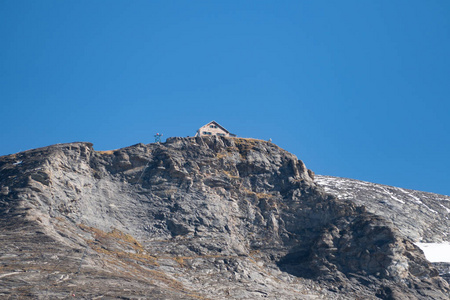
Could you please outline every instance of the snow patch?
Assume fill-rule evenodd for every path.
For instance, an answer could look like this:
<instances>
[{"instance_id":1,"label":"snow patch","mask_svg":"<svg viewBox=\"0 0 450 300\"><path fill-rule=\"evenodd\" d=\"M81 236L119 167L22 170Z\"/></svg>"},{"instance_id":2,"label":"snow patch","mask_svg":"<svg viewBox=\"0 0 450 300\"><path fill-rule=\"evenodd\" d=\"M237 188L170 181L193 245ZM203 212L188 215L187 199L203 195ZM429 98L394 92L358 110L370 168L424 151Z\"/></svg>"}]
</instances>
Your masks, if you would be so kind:
<instances>
[{"instance_id":1,"label":"snow patch","mask_svg":"<svg viewBox=\"0 0 450 300\"><path fill-rule=\"evenodd\" d=\"M18 165L22 163L24 161L20 161L13 163L13 165Z\"/></svg>"},{"instance_id":2,"label":"snow patch","mask_svg":"<svg viewBox=\"0 0 450 300\"><path fill-rule=\"evenodd\" d=\"M388 196L389 197L394 200L400 203L404 204L405 202L402 200L394 196L394 194L385 188L384 187L380 187Z\"/></svg>"},{"instance_id":3,"label":"snow patch","mask_svg":"<svg viewBox=\"0 0 450 300\"><path fill-rule=\"evenodd\" d=\"M449 213L450 215L450 209L449 209L445 206L439 203L439 205L447 211L447 213Z\"/></svg>"},{"instance_id":4,"label":"snow patch","mask_svg":"<svg viewBox=\"0 0 450 300\"><path fill-rule=\"evenodd\" d=\"M410 197L414 199L414 203L415 202L419 204L422 204L422 200L416 196L414 195L410 192L402 188L396 188L399 190Z\"/></svg>"},{"instance_id":5,"label":"snow patch","mask_svg":"<svg viewBox=\"0 0 450 300\"><path fill-rule=\"evenodd\" d=\"M439 214L438 212L432 209L428 206L419 198L406 190L402 188L396 188L401 191L406 195L415 200L412 202L414 202L418 204L423 206L424 207L428 210L435 214Z\"/></svg>"},{"instance_id":6,"label":"snow patch","mask_svg":"<svg viewBox=\"0 0 450 300\"><path fill-rule=\"evenodd\" d=\"M426 258L431 262L445 262L450 263L450 245L449 241L444 243L415 243L424 253Z\"/></svg>"}]
</instances>

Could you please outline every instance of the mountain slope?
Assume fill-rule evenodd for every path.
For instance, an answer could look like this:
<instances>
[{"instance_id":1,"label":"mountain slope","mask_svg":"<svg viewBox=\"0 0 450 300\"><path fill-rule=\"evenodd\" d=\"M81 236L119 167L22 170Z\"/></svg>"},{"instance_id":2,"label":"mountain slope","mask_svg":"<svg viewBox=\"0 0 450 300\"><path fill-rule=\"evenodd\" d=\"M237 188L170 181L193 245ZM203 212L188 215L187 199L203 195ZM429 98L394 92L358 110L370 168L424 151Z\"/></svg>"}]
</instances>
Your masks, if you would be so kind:
<instances>
[{"instance_id":1,"label":"mountain slope","mask_svg":"<svg viewBox=\"0 0 450 300\"><path fill-rule=\"evenodd\" d=\"M0 158L0 210L1 242L0 296L15 298L65 298L73 294L78 298L91 299L103 297L133 299L143 298L160 299L351 299L448 299L448 285L424 257L422 252L388 221L347 200L342 200L326 193L314 183L311 172L293 155L268 142L235 138L199 138L172 138L163 144L137 145L113 151L96 152L89 143L76 143L50 146Z\"/></svg>"},{"instance_id":2,"label":"mountain slope","mask_svg":"<svg viewBox=\"0 0 450 300\"><path fill-rule=\"evenodd\" d=\"M428 249L431 255L434 252L439 251L441 255L433 255L436 262L432 264L437 268L441 276L450 282L450 266L448 249L450 242L450 197L443 195L400 188L345 178L315 175L315 182L327 192L334 195L339 198L351 201L358 205L363 205L371 212L375 214L382 215L394 225L399 231L417 244L422 246L424 251Z\"/></svg>"},{"instance_id":3,"label":"mountain slope","mask_svg":"<svg viewBox=\"0 0 450 300\"><path fill-rule=\"evenodd\" d=\"M318 185L324 188L325 191L334 195L340 199L351 200L357 204L366 206L368 210L376 214L381 215L393 222L394 224L402 233L415 242L435 242L450 241L450 197L431 193L405 189L346 178L316 175L315 180Z\"/></svg>"}]
</instances>

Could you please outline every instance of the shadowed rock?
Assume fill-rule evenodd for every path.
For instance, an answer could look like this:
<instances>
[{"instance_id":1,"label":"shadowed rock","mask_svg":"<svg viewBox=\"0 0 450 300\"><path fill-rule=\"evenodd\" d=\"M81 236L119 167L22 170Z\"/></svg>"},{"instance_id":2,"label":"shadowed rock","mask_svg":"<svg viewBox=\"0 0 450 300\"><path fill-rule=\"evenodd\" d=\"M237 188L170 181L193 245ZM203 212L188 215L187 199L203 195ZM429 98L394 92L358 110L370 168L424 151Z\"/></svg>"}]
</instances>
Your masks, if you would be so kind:
<instances>
[{"instance_id":1,"label":"shadowed rock","mask_svg":"<svg viewBox=\"0 0 450 300\"><path fill-rule=\"evenodd\" d=\"M206 137L172 138L163 144L137 145L112 151L98 152L88 143L62 144L0 157L0 222L2 238L1 245L0 296L20 295L24 298L64 298L74 293L81 298L91 299L97 297L163 299L255 299L259 298L274 299L378 299L448 299L448 285L425 259L421 251L407 239L388 221L353 203L325 193L312 179L313 173L296 157L271 143L251 139Z\"/></svg>"}]
</instances>

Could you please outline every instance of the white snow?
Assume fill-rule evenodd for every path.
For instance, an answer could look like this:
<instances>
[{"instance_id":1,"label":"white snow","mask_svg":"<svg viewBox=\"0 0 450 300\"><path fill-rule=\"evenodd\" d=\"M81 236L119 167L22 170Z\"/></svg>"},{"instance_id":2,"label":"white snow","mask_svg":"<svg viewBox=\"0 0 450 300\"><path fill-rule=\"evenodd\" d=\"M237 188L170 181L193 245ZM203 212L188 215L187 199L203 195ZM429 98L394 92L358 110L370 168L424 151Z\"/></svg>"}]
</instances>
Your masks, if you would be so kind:
<instances>
[{"instance_id":1,"label":"white snow","mask_svg":"<svg viewBox=\"0 0 450 300\"><path fill-rule=\"evenodd\" d=\"M414 199L413 203L414 202L423 206L430 211L435 214L439 214L438 212L432 209L428 206L419 198L414 195L406 190L402 188L396 188L399 190L413 199Z\"/></svg>"},{"instance_id":2,"label":"white snow","mask_svg":"<svg viewBox=\"0 0 450 300\"><path fill-rule=\"evenodd\" d=\"M12 275L22 273L20 272L11 272L13 273L8 273L0 275L0 279L1 278Z\"/></svg>"},{"instance_id":3,"label":"white snow","mask_svg":"<svg viewBox=\"0 0 450 300\"><path fill-rule=\"evenodd\" d=\"M431 262L446 262L450 263L450 242L445 242L443 243L416 243L416 244L424 253L426 258Z\"/></svg>"},{"instance_id":4,"label":"white snow","mask_svg":"<svg viewBox=\"0 0 450 300\"><path fill-rule=\"evenodd\" d=\"M414 203L415 202L419 204L423 204L422 203L421 199L414 195L410 192L402 188L395 188L399 190L410 197L414 199Z\"/></svg>"},{"instance_id":5,"label":"white snow","mask_svg":"<svg viewBox=\"0 0 450 300\"><path fill-rule=\"evenodd\" d=\"M22 163L24 161L20 161L13 163L13 165L18 165Z\"/></svg>"},{"instance_id":6,"label":"white snow","mask_svg":"<svg viewBox=\"0 0 450 300\"><path fill-rule=\"evenodd\" d=\"M399 199L396 197L395 197L393 193L389 191L384 187L381 186L380 188L394 200L403 204L406 203L403 200Z\"/></svg>"},{"instance_id":7,"label":"white snow","mask_svg":"<svg viewBox=\"0 0 450 300\"><path fill-rule=\"evenodd\" d=\"M448 213L450 214L450 209L449 209L443 205L439 203L440 206L444 208L447 212Z\"/></svg>"}]
</instances>

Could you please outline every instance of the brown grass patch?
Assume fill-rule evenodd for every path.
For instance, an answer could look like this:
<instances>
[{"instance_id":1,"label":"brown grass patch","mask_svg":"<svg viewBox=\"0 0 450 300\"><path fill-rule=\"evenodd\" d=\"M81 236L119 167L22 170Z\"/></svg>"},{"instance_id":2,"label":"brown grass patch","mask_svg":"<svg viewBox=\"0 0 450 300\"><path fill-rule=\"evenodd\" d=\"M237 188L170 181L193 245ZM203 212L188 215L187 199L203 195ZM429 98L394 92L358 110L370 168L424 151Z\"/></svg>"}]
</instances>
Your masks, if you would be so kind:
<instances>
[{"instance_id":1,"label":"brown grass patch","mask_svg":"<svg viewBox=\"0 0 450 300\"><path fill-rule=\"evenodd\" d=\"M115 229L108 233L96 228L80 224L79 227L83 230L92 234L93 234L94 240L89 240L87 241L90 247L95 251L126 262L134 261L142 263L146 265L157 266L156 258L146 253L142 245L132 236L124 233L117 229ZM112 247L107 247L105 246L112 243Z\"/></svg>"},{"instance_id":2,"label":"brown grass patch","mask_svg":"<svg viewBox=\"0 0 450 300\"><path fill-rule=\"evenodd\" d=\"M110 155L114 154L115 151L118 151L116 150L108 150L106 151L94 151L97 153L103 155Z\"/></svg>"},{"instance_id":3,"label":"brown grass patch","mask_svg":"<svg viewBox=\"0 0 450 300\"><path fill-rule=\"evenodd\" d=\"M273 197L273 195L265 193L257 193L246 188L243 188L244 192L248 195L253 195L257 197L259 199L268 199Z\"/></svg>"},{"instance_id":4,"label":"brown grass patch","mask_svg":"<svg viewBox=\"0 0 450 300\"><path fill-rule=\"evenodd\" d=\"M221 159L226 157L230 154L226 152L219 152L221 153L217 153L217 155L216 155L218 159Z\"/></svg>"},{"instance_id":5,"label":"brown grass patch","mask_svg":"<svg viewBox=\"0 0 450 300\"><path fill-rule=\"evenodd\" d=\"M227 171L223 170L224 173L230 178L234 179L238 179L241 178L237 175L234 175Z\"/></svg>"}]
</instances>

